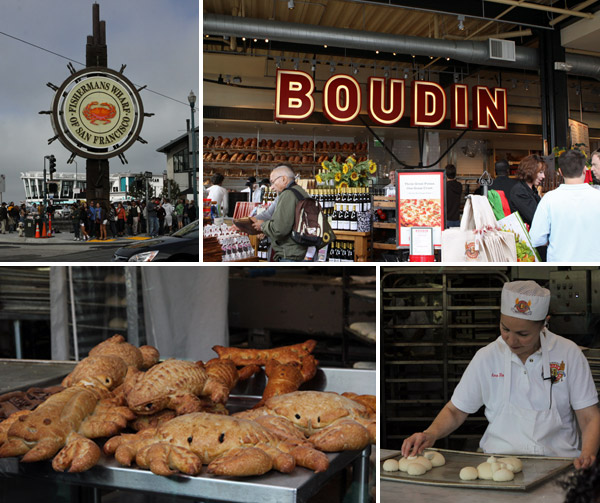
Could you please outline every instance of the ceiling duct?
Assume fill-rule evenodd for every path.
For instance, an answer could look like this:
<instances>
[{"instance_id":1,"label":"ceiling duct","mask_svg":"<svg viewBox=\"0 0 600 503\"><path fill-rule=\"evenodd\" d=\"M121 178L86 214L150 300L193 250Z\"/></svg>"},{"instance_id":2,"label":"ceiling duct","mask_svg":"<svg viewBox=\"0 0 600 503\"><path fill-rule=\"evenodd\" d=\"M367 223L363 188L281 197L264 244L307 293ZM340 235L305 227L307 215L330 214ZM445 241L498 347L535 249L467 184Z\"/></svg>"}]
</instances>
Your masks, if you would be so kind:
<instances>
[{"instance_id":1,"label":"ceiling duct","mask_svg":"<svg viewBox=\"0 0 600 503\"><path fill-rule=\"evenodd\" d=\"M203 30L205 34L215 35L257 38L297 44L326 45L359 50L367 50L430 57L451 58L465 63L518 69L539 70L539 54L537 49L517 46L515 53L515 61L503 61L491 59L487 42L470 40L456 41L389 34L338 28L242 17L236 17L205 13L203 21ZM569 72L576 75L600 78L600 58L566 54L566 61L572 68Z\"/></svg>"}]
</instances>

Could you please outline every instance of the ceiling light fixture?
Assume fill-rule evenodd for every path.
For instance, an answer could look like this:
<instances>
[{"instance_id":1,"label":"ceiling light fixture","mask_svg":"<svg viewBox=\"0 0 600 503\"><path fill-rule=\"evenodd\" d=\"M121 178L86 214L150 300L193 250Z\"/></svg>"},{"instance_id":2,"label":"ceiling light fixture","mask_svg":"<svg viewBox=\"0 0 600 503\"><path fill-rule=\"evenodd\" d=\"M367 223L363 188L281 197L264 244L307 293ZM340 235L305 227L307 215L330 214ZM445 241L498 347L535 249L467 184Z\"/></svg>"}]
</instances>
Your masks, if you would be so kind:
<instances>
[{"instance_id":1,"label":"ceiling light fixture","mask_svg":"<svg viewBox=\"0 0 600 503\"><path fill-rule=\"evenodd\" d=\"M294 0L288 0L288 9L294 9L295 5L294 4Z\"/></svg>"},{"instance_id":2,"label":"ceiling light fixture","mask_svg":"<svg viewBox=\"0 0 600 503\"><path fill-rule=\"evenodd\" d=\"M465 29L464 23L465 19L465 16L463 15L458 15L458 29L462 31Z\"/></svg>"}]
</instances>

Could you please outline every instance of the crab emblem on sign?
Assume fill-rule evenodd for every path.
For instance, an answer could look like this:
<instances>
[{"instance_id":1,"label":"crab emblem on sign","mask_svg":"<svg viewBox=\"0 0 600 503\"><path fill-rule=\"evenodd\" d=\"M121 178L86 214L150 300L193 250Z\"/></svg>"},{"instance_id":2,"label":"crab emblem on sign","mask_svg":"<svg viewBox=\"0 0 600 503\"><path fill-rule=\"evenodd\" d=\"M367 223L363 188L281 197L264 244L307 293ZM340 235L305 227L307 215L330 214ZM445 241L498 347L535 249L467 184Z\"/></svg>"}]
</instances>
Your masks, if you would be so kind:
<instances>
[{"instance_id":1,"label":"crab emblem on sign","mask_svg":"<svg viewBox=\"0 0 600 503\"><path fill-rule=\"evenodd\" d=\"M114 118L117 113L115 106L105 102L100 104L99 105L97 101L93 101L86 105L82 112L85 118L92 124L96 125L96 121L101 121L105 124L109 124L111 121L110 119Z\"/></svg>"}]
</instances>

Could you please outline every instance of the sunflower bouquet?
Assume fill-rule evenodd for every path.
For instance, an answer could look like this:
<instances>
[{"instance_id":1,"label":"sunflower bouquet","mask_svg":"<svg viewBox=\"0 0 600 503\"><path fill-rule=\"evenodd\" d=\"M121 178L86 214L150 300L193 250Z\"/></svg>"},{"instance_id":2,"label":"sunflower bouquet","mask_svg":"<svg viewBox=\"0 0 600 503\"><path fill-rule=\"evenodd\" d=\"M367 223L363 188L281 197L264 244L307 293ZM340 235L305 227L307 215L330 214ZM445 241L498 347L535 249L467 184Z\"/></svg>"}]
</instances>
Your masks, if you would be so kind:
<instances>
[{"instance_id":1,"label":"sunflower bouquet","mask_svg":"<svg viewBox=\"0 0 600 503\"><path fill-rule=\"evenodd\" d=\"M336 188L359 187L365 187L369 185L369 179L376 173L377 169L376 163L369 159L359 162L351 155L342 162L339 161L337 156L334 156L332 161L322 161L320 173L315 176L317 183L329 183L332 179Z\"/></svg>"}]
</instances>

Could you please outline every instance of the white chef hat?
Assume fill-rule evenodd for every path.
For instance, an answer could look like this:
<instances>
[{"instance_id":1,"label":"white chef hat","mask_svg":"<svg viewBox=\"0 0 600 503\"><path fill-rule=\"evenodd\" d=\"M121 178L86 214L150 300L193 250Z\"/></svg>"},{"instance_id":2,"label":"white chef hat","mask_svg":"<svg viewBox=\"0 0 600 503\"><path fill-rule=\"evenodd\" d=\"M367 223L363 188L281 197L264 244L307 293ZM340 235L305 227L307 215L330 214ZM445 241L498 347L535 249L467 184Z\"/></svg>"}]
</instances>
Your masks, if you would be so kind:
<instances>
[{"instance_id":1,"label":"white chef hat","mask_svg":"<svg viewBox=\"0 0 600 503\"><path fill-rule=\"evenodd\" d=\"M508 316L535 321L539 321L544 320L549 310L551 294L549 290L540 286L534 281L513 281L504 284L501 297L501 313Z\"/></svg>"}]
</instances>

